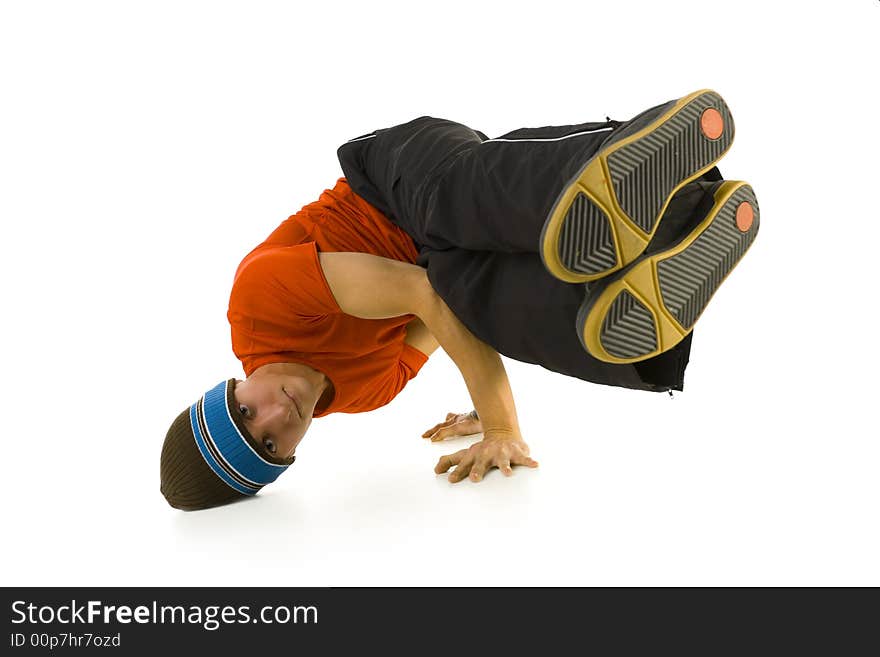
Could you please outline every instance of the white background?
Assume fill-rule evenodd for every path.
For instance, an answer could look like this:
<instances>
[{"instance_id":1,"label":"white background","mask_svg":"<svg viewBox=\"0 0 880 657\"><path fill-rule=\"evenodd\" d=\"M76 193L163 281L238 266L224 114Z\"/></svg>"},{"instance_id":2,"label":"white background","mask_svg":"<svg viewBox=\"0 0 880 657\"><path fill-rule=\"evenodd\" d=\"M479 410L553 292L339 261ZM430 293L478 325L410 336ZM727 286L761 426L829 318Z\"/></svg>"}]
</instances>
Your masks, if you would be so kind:
<instances>
[{"instance_id":1,"label":"white background","mask_svg":"<svg viewBox=\"0 0 880 657\"><path fill-rule=\"evenodd\" d=\"M0 215L2 227L3 488L0 581L12 585L879 585L877 390L878 90L880 2L442 2L154 2L5 2L0 10ZM225 313L233 272L245 253L342 175L334 151L344 140L424 114L458 120L495 137L516 128L627 117L705 86L724 94L736 118L737 140L720 167L727 178L751 181L761 202L762 228L757 242L712 301L696 328L685 390L674 397L597 386L506 359L524 434L541 468L454 485L431 471L437 458L477 439L430 445L419 434L450 412L473 407L453 362L440 350L395 401L376 412L317 419L303 443L295 466L254 500L189 514L168 507L159 492L159 453L171 420L218 380L244 374L231 351Z\"/></svg>"}]
</instances>

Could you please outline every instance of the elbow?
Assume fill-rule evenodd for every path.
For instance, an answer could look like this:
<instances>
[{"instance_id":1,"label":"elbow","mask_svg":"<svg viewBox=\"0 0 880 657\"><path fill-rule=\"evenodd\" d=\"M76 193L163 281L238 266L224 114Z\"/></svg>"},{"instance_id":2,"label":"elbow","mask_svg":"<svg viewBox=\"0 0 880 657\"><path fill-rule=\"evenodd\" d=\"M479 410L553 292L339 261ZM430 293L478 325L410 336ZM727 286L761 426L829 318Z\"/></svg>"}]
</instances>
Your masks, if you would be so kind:
<instances>
[{"instance_id":1,"label":"elbow","mask_svg":"<svg viewBox=\"0 0 880 657\"><path fill-rule=\"evenodd\" d=\"M430 329L438 317L441 310L445 305L443 301L433 288L428 278L427 269L419 278L416 309L415 315Z\"/></svg>"}]
</instances>

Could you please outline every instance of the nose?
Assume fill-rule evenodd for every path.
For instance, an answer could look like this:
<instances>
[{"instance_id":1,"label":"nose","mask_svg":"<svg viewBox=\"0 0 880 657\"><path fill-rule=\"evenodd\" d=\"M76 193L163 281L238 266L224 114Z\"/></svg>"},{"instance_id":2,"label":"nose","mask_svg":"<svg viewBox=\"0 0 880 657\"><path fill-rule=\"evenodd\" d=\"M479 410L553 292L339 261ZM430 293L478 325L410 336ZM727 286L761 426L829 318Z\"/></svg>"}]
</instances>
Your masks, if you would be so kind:
<instances>
[{"instance_id":1,"label":"nose","mask_svg":"<svg viewBox=\"0 0 880 657\"><path fill-rule=\"evenodd\" d=\"M268 407L263 414L261 425L261 429L279 432L293 428L297 415L295 411L291 409L290 405L279 402Z\"/></svg>"}]
</instances>

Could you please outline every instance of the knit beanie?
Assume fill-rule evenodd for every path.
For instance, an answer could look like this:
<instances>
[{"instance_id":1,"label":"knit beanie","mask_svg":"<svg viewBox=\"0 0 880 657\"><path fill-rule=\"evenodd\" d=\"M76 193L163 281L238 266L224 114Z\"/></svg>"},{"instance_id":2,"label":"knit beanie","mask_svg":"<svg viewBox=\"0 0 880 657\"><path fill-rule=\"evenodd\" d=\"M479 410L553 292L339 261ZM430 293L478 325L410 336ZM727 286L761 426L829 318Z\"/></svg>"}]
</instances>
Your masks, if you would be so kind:
<instances>
[{"instance_id":1,"label":"knit beanie","mask_svg":"<svg viewBox=\"0 0 880 657\"><path fill-rule=\"evenodd\" d=\"M265 485L272 482L295 461L295 456L288 459L279 459L264 453L244 426L240 418L234 396L235 378L220 382L191 406L179 414L167 432L161 453L160 466L160 490L171 506L183 510L198 510L226 504L240 498L254 495Z\"/></svg>"}]
</instances>

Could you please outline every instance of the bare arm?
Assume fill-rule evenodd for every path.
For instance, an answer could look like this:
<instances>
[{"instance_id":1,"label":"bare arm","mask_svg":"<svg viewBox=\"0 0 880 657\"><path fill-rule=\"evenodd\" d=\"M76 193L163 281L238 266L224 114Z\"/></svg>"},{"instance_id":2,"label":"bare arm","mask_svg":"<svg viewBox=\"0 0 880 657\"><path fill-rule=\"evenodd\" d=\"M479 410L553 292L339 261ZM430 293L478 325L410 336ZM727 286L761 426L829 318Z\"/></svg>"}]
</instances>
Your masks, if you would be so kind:
<instances>
[{"instance_id":1,"label":"bare arm","mask_svg":"<svg viewBox=\"0 0 880 657\"><path fill-rule=\"evenodd\" d=\"M367 319L374 319L415 314L452 359L462 374L485 430L493 430L511 432L519 430L513 396L502 361L495 350L477 338L464 326L430 285L425 269L411 264L361 253L329 252L319 254L321 265L332 292L344 313Z\"/></svg>"},{"instance_id":2,"label":"bare arm","mask_svg":"<svg viewBox=\"0 0 880 657\"><path fill-rule=\"evenodd\" d=\"M417 317L407 324L406 330L407 334L405 343L415 348L423 353L429 357L437 348L439 344L435 337L427 328L422 320Z\"/></svg>"},{"instance_id":3,"label":"bare arm","mask_svg":"<svg viewBox=\"0 0 880 657\"><path fill-rule=\"evenodd\" d=\"M476 445L441 459L435 471L444 472L454 465L458 466L449 479L457 482L470 472L473 480L479 480L488 467L496 465L509 475L511 463L538 465L528 457L528 448L521 436L511 388L501 358L494 349L477 338L463 325L430 285L425 270L418 266L367 254L353 253L320 253L320 262L332 292L343 312L358 317L373 319L411 314L416 315L456 364L464 379L484 429L484 448L473 450Z\"/></svg>"},{"instance_id":4,"label":"bare arm","mask_svg":"<svg viewBox=\"0 0 880 657\"><path fill-rule=\"evenodd\" d=\"M496 350L474 336L460 321L441 298L433 291L425 300L425 306L422 310L423 321L461 372L483 426L484 433L489 431L513 433L519 434L519 427L513 395L503 363Z\"/></svg>"}]
</instances>

